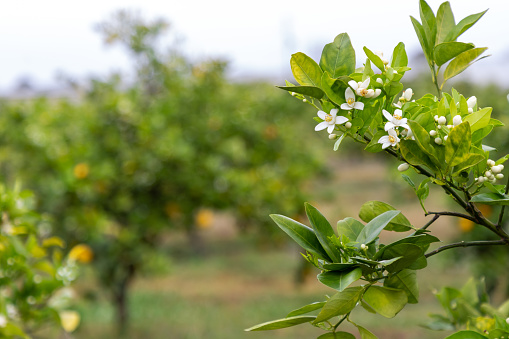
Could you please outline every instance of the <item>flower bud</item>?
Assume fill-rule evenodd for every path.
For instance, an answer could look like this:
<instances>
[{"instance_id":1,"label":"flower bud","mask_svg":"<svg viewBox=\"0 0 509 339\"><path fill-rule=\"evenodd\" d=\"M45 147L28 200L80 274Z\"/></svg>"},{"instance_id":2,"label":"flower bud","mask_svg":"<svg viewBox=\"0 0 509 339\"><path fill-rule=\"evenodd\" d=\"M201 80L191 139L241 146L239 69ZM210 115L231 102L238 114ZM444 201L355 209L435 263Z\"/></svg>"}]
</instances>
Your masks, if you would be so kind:
<instances>
[{"instance_id":1,"label":"flower bud","mask_svg":"<svg viewBox=\"0 0 509 339\"><path fill-rule=\"evenodd\" d=\"M507 318L506 319L506 323L509 324L509 317Z\"/></svg>"},{"instance_id":2,"label":"flower bud","mask_svg":"<svg viewBox=\"0 0 509 339\"><path fill-rule=\"evenodd\" d=\"M437 131L433 130L432 129L429 133L431 137L435 137L437 135Z\"/></svg>"},{"instance_id":3,"label":"flower bud","mask_svg":"<svg viewBox=\"0 0 509 339\"><path fill-rule=\"evenodd\" d=\"M444 141L447 141L448 137L448 135L444 136Z\"/></svg>"},{"instance_id":4,"label":"flower bud","mask_svg":"<svg viewBox=\"0 0 509 339\"><path fill-rule=\"evenodd\" d=\"M438 122L438 117L439 119L438 115L435 115L434 118L435 121Z\"/></svg>"},{"instance_id":5,"label":"flower bud","mask_svg":"<svg viewBox=\"0 0 509 339\"><path fill-rule=\"evenodd\" d=\"M488 171L485 172L485 176L488 177L492 176L492 172L488 170Z\"/></svg>"},{"instance_id":6,"label":"flower bud","mask_svg":"<svg viewBox=\"0 0 509 339\"><path fill-rule=\"evenodd\" d=\"M490 181L492 184L496 183L496 179L497 180L494 176L492 180L491 178Z\"/></svg>"},{"instance_id":7,"label":"flower bud","mask_svg":"<svg viewBox=\"0 0 509 339\"><path fill-rule=\"evenodd\" d=\"M383 85L383 80L381 78L377 78L376 81L378 83Z\"/></svg>"},{"instance_id":8,"label":"flower bud","mask_svg":"<svg viewBox=\"0 0 509 339\"><path fill-rule=\"evenodd\" d=\"M448 130L449 129L451 129L455 126L451 125L447 125Z\"/></svg>"},{"instance_id":9,"label":"flower bud","mask_svg":"<svg viewBox=\"0 0 509 339\"><path fill-rule=\"evenodd\" d=\"M501 172L504 168L504 165L503 164L499 164L498 166L501 170Z\"/></svg>"},{"instance_id":10,"label":"flower bud","mask_svg":"<svg viewBox=\"0 0 509 339\"><path fill-rule=\"evenodd\" d=\"M403 172L409 169L409 164L407 163L403 163L398 166L398 171Z\"/></svg>"},{"instance_id":11,"label":"flower bud","mask_svg":"<svg viewBox=\"0 0 509 339\"><path fill-rule=\"evenodd\" d=\"M413 92L411 88L406 89L403 93L403 96L406 101L410 101L413 95Z\"/></svg>"},{"instance_id":12,"label":"flower bud","mask_svg":"<svg viewBox=\"0 0 509 339\"><path fill-rule=\"evenodd\" d=\"M345 123L345 127L348 129L350 129L352 127L352 123L348 121L348 122Z\"/></svg>"},{"instance_id":13,"label":"flower bud","mask_svg":"<svg viewBox=\"0 0 509 339\"><path fill-rule=\"evenodd\" d=\"M337 137L337 135L335 134L329 134L329 139L332 140L336 139Z\"/></svg>"},{"instance_id":14,"label":"flower bud","mask_svg":"<svg viewBox=\"0 0 509 339\"><path fill-rule=\"evenodd\" d=\"M444 116L440 116L437 121L440 125L445 125L446 123L446 118Z\"/></svg>"},{"instance_id":15,"label":"flower bud","mask_svg":"<svg viewBox=\"0 0 509 339\"><path fill-rule=\"evenodd\" d=\"M361 244L361 246L360 246L362 250L366 250L368 248L365 244Z\"/></svg>"},{"instance_id":16,"label":"flower bud","mask_svg":"<svg viewBox=\"0 0 509 339\"><path fill-rule=\"evenodd\" d=\"M297 94L295 92L291 92L291 95L294 96Z\"/></svg>"},{"instance_id":17,"label":"flower bud","mask_svg":"<svg viewBox=\"0 0 509 339\"><path fill-rule=\"evenodd\" d=\"M307 99L305 99L301 100L305 103L307 102Z\"/></svg>"},{"instance_id":18,"label":"flower bud","mask_svg":"<svg viewBox=\"0 0 509 339\"><path fill-rule=\"evenodd\" d=\"M500 180L504 178L504 175L501 173L498 174L497 175L496 173L495 178Z\"/></svg>"},{"instance_id":19,"label":"flower bud","mask_svg":"<svg viewBox=\"0 0 509 339\"><path fill-rule=\"evenodd\" d=\"M493 159L489 159L488 158L487 163L489 166L494 166L496 164L495 161L491 160Z\"/></svg>"},{"instance_id":20,"label":"flower bud","mask_svg":"<svg viewBox=\"0 0 509 339\"><path fill-rule=\"evenodd\" d=\"M438 137L434 139L435 143L439 145L440 145L444 142L443 141L440 137Z\"/></svg>"},{"instance_id":21,"label":"flower bud","mask_svg":"<svg viewBox=\"0 0 509 339\"><path fill-rule=\"evenodd\" d=\"M374 91L373 98L374 98L378 97L381 93L381 89L375 89Z\"/></svg>"},{"instance_id":22,"label":"flower bud","mask_svg":"<svg viewBox=\"0 0 509 339\"><path fill-rule=\"evenodd\" d=\"M437 129L441 129L442 127L443 126L439 125L438 124Z\"/></svg>"},{"instance_id":23,"label":"flower bud","mask_svg":"<svg viewBox=\"0 0 509 339\"><path fill-rule=\"evenodd\" d=\"M502 171L500 167L495 165L496 166L492 166L491 168L491 172L496 174L501 172Z\"/></svg>"},{"instance_id":24,"label":"flower bud","mask_svg":"<svg viewBox=\"0 0 509 339\"><path fill-rule=\"evenodd\" d=\"M478 179L478 183L483 183L485 180L486 179L482 176L481 175Z\"/></svg>"},{"instance_id":25,"label":"flower bud","mask_svg":"<svg viewBox=\"0 0 509 339\"><path fill-rule=\"evenodd\" d=\"M453 117L453 125L456 126L462 123L462 119L460 115L457 115Z\"/></svg>"},{"instance_id":26,"label":"flower bud","mask_svg":"<svg viewBox=\"0 0 509 339\"><path fill-rule=\"evenodd\" d=\"M477 104L477 100L475 96L472 96L468 98L467 103L468 108L469 108L473 109L476 104Z\"/></svg>"}]
</instances>

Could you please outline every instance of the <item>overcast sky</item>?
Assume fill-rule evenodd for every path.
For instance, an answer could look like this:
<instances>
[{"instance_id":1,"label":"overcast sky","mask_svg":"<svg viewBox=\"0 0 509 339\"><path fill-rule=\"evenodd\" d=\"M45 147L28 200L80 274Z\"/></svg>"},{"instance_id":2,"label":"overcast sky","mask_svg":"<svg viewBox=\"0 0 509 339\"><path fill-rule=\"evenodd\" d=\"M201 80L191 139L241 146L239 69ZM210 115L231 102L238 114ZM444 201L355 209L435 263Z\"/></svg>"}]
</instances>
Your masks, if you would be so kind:
<instances>
[{"instance_id":1,"label":"overcast sky","mask_svg":"<svg viewBox=\"0 0 509 339\"><path fill-rule=\"evenodd\" d=\"M399 40L404 42L410 55L420 48L408 15L418 18L418 0L397 0L391 1L369 0L358 1L328 0L324 1L276 0L239 1L223 0L210 1L114 0L65 1L61 0L2 0L0 4L0 89L7 89L22 77L29 76L36 84L44 86L53 83L57 73L61 72L78 78L93 74L106 74L113 70L128 70L129 62L121 49L104 46L100 36L94 29L94 25L107 19L118 9L138 10L145 18L163 17L172 24L169 33L181 39L181 49L194 60L218 56L230 61L230 76L237 78L252 76L278 78L288 73L290 54L300 51L318 59L324 44L332 41L338 33L349 32L360 63L365 57L361 47L367 46L372 50L383 50L388 57ZM471 42L480 47L487 46L492 57L484 60L474 67L478 74L503 80L509 77L509 23L507 16L509 5L508 1L450 0L457 22L467 15L490 9L476 26L460 37L460 41ZM435 12L442 1L430 0L428 2ZM473 74L471 69L466 76Z\"/></svg>"}]
</instances>

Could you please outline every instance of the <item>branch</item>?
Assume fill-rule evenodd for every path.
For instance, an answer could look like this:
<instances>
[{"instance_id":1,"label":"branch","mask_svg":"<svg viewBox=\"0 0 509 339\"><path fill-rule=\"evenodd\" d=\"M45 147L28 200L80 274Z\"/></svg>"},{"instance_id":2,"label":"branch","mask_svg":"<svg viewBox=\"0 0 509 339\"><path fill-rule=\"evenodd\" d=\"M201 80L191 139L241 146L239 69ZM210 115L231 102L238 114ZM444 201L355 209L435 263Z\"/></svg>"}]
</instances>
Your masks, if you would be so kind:
<instances>
[{"instance_id":1,"label":"branch","mask_svg":"<svg viewBox=\"0 0 509 339\"><path fill-rule=\"evenodd\" d=\"M449 211L441 212L431 212L431 211L424 215L427 216L432 214L438 216L442 215L449 216L453 216L463 218L471 221L475 223L478 223L477 219L476 219L473 217L465 214L454 212L447 212Z\"/></svg>"},{"instance_id":2,"label":"branch","mask_svg":"<svg viewBox=\"0 0 509 339\"><path fill-rule=\"evenodd\" d=\"M503 219L505 211L506 205L503 205L500 212L498 221L496 227L500 229L502 226ZM506 196L509 192L509 176L508 178L508 183L506 184L506 188L505 192Z\"/></svg>"},{"instance_id":3,"label":"branch","mask_svg":"<svg viewBox=\"0 0 509 339\"><path fill-rule=\"evenodd\" d=\"M431 220L419 229L420 230L425 230L432 224L440 217L440 214L436 213L435 214L432 220ZM429 216L429 213L428 214Z\"/></svg>"},{"instance_id":4,"label":"branch","mask_svg":"<svg viewBox=\"0 0 509 339\"><path fill-rule=\"evenodd\" d=\"M427 258L448 249L459 247L485 246L502 245L508 245L506 241L504 240L488 240L486 241L477 241L467 242L463 241L443 246L440 247L435 250L425 254L426 259Z\"/></svg>"}]
</instances>

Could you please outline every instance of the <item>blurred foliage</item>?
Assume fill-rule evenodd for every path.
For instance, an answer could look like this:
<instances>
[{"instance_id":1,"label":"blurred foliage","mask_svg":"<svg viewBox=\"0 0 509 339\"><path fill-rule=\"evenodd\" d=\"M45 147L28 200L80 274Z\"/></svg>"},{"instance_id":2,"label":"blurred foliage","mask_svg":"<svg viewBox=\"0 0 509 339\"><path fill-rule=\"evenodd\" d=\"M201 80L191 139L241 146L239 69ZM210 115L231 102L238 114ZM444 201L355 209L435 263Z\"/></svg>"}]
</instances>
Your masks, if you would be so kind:
<instances>
[{"instance_id":1,"label":"blurred foliage","mask_svg":"<svg viewBox=\"0 0 509 339\"><path fill-rule=\"evenodd\" d=\"M240 226L251 229L264 236L271 235L274 229L267 216L272 211L282 211L290 215L301 215L305 185L314 174L323 170L319 149L312 148L308 140L315 133L300 122L302 107L272 87L262 83L230 83L225 76L226 63L219 61L191 62L172 49L161 53L158 48L159 38L167 25L161 21L147 22L126 12L119 12L112 22L99 26L107 42L121 44L134 59L135 78L113 75L105 79L92 79L84 86L76 86L77 98L53 99L42 97L29 100L0 102L1 171L7 180L19 177L42 198L38 202L38 210L51 212L55 216L57 232L72 244L83 242L90 244L96 254L94 262L101 282L117 306L120 327L124 329L127 319L127 289L134 276L157 255L158 248L164 244L164 230L180 228L189 232L192 247L199 253L203 247L196 235L196 226L206 227L214 216L213 210L227 210L234 214Z\"/></svg>"},{"instance_id":2,"label":"blurred foliage","mask_svg":"<svg viewBox=\"0 0 509 339\"><path fill-rule=\"evenodd\" d=\"M65 244L61 238L51 235L52 220L44 215L40 215L33 211L34 200L31 192L20 190L18 186L12 191L0 185L0 208L2 216L0 239L0 338L31 338L33 334L38 337L53 338L63 329L68 332L74 331L79 324L80 318L78 313L70 309L74 292L69 286L78 276L78 263L87 261L85 257L93 255L86 245L77 245L66 255L64 250Z\"/></svg>"}]
</instances>

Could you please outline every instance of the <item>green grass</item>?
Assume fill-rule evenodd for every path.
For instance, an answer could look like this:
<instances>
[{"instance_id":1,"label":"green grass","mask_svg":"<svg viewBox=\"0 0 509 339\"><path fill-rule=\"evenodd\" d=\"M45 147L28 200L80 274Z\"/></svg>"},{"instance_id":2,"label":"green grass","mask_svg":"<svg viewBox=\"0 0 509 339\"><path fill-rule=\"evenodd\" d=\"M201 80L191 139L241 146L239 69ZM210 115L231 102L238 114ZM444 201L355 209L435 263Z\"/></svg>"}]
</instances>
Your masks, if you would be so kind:
<instances>
[{"instance_id":1,"label":"green grass","mask_svg":"<svg viewBox=\"0 0 509 339\"><path fill-rule=\"evenodd\" d=\"M240 239L211 244L207 258L184 257L172 263L172 274L163 276L139 278L132 287L130 300L131 318L129 334L121 338L151 338L193 339L202 338L218 339L299 338L315 338L325 332L307 324L271 332L243 332L244 329L259 323L284 317L289 311L311 302L324 300L324 294L333 294L334 291L318 283L315 278L316 271L311 272L303 285L298 286L294 283L296 270L302 260L295 248L266 249L254 246L251 242ZM444 334L419 328L419 324L425 323L429 312L441 312L430 290L448 283L459 287L465 279L465 270L460 268L451 270L446 274L442 271L442 266L435 261L428 269L419 272L421 291L421 304L408 306L394 319L386 319L360 309L352 312L352 320L370 329L381 338L444 338ZM100 298L95 301L83 301L77 306L82 316L82 325L73 336L78 339L91 338L96 339L117 338L114 324L114 310L105 299ZM89 280L77 288L82 291L92 287ZM356 331L350 326L345 326L345 330ZM437 281L437 275L444 278Z\"/></svg>"}]
</instances>

